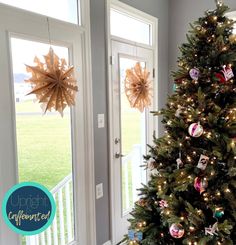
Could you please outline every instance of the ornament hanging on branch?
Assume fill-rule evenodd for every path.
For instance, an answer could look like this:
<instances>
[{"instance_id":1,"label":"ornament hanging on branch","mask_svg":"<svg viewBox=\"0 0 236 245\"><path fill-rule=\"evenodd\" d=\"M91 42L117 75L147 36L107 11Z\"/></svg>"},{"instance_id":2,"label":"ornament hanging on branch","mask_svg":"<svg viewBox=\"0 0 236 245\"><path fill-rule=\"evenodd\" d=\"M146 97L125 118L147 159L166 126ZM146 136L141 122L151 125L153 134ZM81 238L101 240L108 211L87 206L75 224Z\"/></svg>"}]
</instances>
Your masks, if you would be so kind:
<instances>
[{"instance_id":1,"label":"ornament hanging on branch","mask_svg":"<svg viewBox=\"0 0 236 245\"><path fill-rule=\"evenodd\" d=\"M156 168L157 165L155 159L151 157L150 157L147 162L147 165L148 169L153 170L155 168Z\"/></svg>"},{"instance_id":2,"label":"ornament hanging on branch","mask_svg":"<svg viewBox=\"0 0 236 245\"><path fill-rule=\"evenodd\" d=\"M140 206L143 207L147 206L147 201L146 200L141 198L140 200L139 198L139 200L135 202L135 204Z\"/></svg>"},{"instance_id":3,"label":"ornament hanging on branch","mask_svg":"<svg viewBox=\"0 0 236 245\"><path fill-rule=\"evenodd\" d=\"M141 112L143 112L145 108L151 105L151 101L152 95L151 91L152 91L151 85L151 81L149 80L150 72L148 72L146 68L142 68L139 62L138 61L132 69L127 69L126 71L126 75L124 83L125 83L125 93L132 108L136 108Z\"/></svg>"},{"instance_id":4,"label":"ornament hanging on branch","mask_svg":"<svg viewBox=\"0 0 236 245\"><path fill-rule=\"evenodd\" d=\"M168 208L168 206L169 206L167 201L163 199L164 200L159 201L159 205L161 209Z\"/></svg>"},{"instance_id":5,"label":"ornament hanging on branch","mask_svg":"<svg viewBox=\"0 0 236 245\"><path fill-rule=\"evenodd\" d=\"M222 74L223 72L225 79L225 81L227 81L234 77L234 73L233 72L231 66L223 66Z\"/></svg>"},{"instance_id":6,"label":"ornament hanging on branch","mask_svg":"<svg viewBox=\"0 0 236 245\"><path fill-rule=\"evenodd\" d=\"M179 118L181 117L181 113L182 115L185 108L181 106L178 106L178 108L175 113L175 115L178 119Z\"/></svg>"},{"instance_id":7,"label":"ornament hanging on branch","mask_svg":"<svg viewBox=\"0 0 236 245\"><path fill-rule=\"evenodd\" d=\"M218 207L216 208L215 208L214 212L214 216L213 217L217 219L220 218L222 218L224 214L224 209L222 207Z\"/></svg>"},{"instance_id":8,"label":"ornament hanging on branch","mask_svg":"<svg viewBox=\"0 0 236 245\"><path fill-rule=\"evenodd\" d=\"M223 5L223 0L215 0L216 4L216 5L221 6Z\"/></svg>"},{"instance_id":9,"label":"ornament hanging on branch","mask_svg":"<svg viewBox=\"0 0 236 245\"><path fill-rule=\"evenodd\" d=\"M217 221L214 225L207 228L205 228L205 235L209 235L214 236L214 235L218 236L217 232L218 230L218 225Z\"/></svg>"},{"instance_id":10,"label":"ornament hanging on branch","mask_svg":"<svg viewBox=\"0 0 236 245\"><path fill-rule=\"evenodd\" d=\"M201 154L197 167L198 168L202 170L205 170L209 162L209 157L206 156Z\"/></svg>"},{"instance_id":11,"label":"ornament hanging on branch","mask_svg":"<svg viewBox=\"0 0 236 245\"><path fill-rule=\"evenodd\" d=\"M177 169L179 169L184 166L184 164L181 158L181 152L179 152L179 158L176 160L177 164Z\"/></svg>"},{"instance_id":12,"label":"ornament hanging on branch","mask_svg":"<svg viewBox=\"0 0 236 245\"><path fill-rule=\"evenodd\" d=\"M45 114L47 110L51 111L53 108L60 113L63 117L63 111L66 106L70 106L75 105L75 96L78 89L76 85L76 81L73 75L74 68L72 67L68 68L67 64L65 59L61 59L56 55L51 47L48 54L44 56L45 63L41 62L36 56L34 61L36 64L36 66L32 66L26 65L26 70L32 74L32 77L25 81L31 84L33 90L27 95L35 94L40 103L42 103L44 110Z\"/></svg>"},{"instance_id":13,"label":"ornament hanging on branch","mask_svg":"<svg viewBox=\"0 0 236 245\"><path fill-rule=\"evenodd\" d=\"M188 131L190 136L195 137L200 137L203 133L204 129L203 131L203 128L200 123L193 123L189 126Z\"/></svg>"},{"instance_id":14,"label":"ornament hanging on branch","mask_svg":"<svg viewBox=\"0 0 236 245\"><path fill-rule=\"evenodd\" d=\"M206 179L207 178L204 178L196 177L194 181L194 187L199 193L200 191L200 194L206 191L207 186L208 188L208 183Z\"/></svg>"},{"instance_id":15,"label":"ornament hanging on branch","mask_svg":"<svg viewBox=\"0 0 236 245\"><path fill-rule=\"evenodd\" d=\"M156 163L155 159L153 159L152 157L148 159L147 163L147 167L150 171L150 174L154 175L158 175L159 173L159 171L157 169L158 164Z\"/></svg>"},{"instance_id":16,"label":"ornament hanging on branch","mask_svg":"<svg viewBox=\"0 0 236 245\"><path fill-rule=\"evenodd\" d=\"M182 162L181 158L179 158L176 160L177 164L177 169L179 169L184 166L183 162Z\"/></svg>"},{"instance_id":17,"label":"ornament hanging on branch","mask_svg":"<svg viewBox=\"0 0 236 245\"><path fill-rule=\"evenodd\" d=\"M129 240L134 241L139 241L137 242L142 241L143 237L143 233L140 231L133 230L129 230L128 233Z\"/></svg>"},{"instance_id":18,"label":"ornament hanging on branch","mask_svg":"<svg viewBox=\"0 0 236 245\"><path fill-rule=\"evenodd\" d=\"M222 73L216 72L218 73L214 73L213 78L214 81L217 81L221 83L225 83L225 78Z\"/></svg>"},{"instance_id":19,"label":"ornament hanging on branch","mask_svg":"<svg viewBox=\"0 0 236 245\"><path fill-rule=\"evenodd\" d=\"M196 68L194 68L190 70L189 73L189 74L192 79L197 81L199 77L200 73L200 71Z\"/></svg>"},{"instance_id":20,"label":"ornament hanging on branch","mask_svg":"<svg viewBox=\"0 0 236 245\"><path fill-rule=\"evenodd\" d=\"M183 226L180 224L175 224L175 223L171 225L169 229L170 235L174 238L175 238L179 239L183 237L185 232Z\"/></svg>"},{"instance_id":21,"label":"ornament hanging on branch","mask_svg":"<svg viewBox=\"0 0 236 245\"><path fill-rule=\"evenodd\" d=\"M232 68L229 66L223 66L223 70L220 71L222 72L218 72L214 73L213 80L216 81L221 82L219 83L224 83L228 81L235 76L234 75Z\"/></svg>"}]
</instances>

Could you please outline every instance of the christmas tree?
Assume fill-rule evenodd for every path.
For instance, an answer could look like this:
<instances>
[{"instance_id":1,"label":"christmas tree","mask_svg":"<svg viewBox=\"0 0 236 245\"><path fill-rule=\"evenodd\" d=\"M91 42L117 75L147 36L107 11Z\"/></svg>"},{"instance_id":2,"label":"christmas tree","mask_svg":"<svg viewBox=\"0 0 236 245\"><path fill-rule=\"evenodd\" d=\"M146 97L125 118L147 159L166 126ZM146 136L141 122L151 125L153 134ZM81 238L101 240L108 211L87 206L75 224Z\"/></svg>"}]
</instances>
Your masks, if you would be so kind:
<instances>
[{"instance_id":1,"label":"christmas tree","mask_svg":"<svg viewBox=\"0 0 236 245\"><path fill-rule=\"evenodd\" d=\"M140 189L140 199L136 202L131 214L129 234L125 237L127 244L158 245L186 244L193 245L236 244L236 117L236 37L233 33L234 21L225 16L228 7L218 1L215 10L208 11L191 26L191 30L187 36L187 42L180 47L181 56L178 60L178 71L173 74L175 85L175 93L169 97L166 108L154 113L154 115L162 115L166 131L163 137L159 138L154 137L153 146L149 146L149 153L145 157L147 168L151 172L149 182Z\"/></svg>"}]
</instances>

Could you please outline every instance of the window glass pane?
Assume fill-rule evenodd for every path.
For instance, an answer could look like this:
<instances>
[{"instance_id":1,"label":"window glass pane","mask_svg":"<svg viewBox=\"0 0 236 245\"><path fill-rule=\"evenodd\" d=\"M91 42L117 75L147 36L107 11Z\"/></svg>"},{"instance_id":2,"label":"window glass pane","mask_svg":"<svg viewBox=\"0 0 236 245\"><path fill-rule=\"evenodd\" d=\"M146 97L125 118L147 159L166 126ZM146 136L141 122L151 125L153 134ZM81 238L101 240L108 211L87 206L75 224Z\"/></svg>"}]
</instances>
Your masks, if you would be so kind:
<instances>
[{"instance_id":1,"label":"window glass pane","mask_svg":"<svg viewBox=\"0 0 236 245\"><path fill-rule=\"evenodd\" d=\"M131 107L127 98L125 94L124 87L124 82L126 74L126 69L130 69L130 68L135 66L137 60L126 58L120 57L119 61L120 79L120 102L121 136L121 145L123 157L121 162L122 176L122 211L123 215L127 215L131 210L133 206L134 202L138 200L138 193L137 189L141 187L141 183L146 183L145 175L146 177L146 171L140 167L143 162L143 156L146 150L146 128L145 111L142 113L136 109ZM143 68L145 66L145 62L140 62Z\"/></svg>"},{"instance_id":2,"label":"window glass pane","mask_svg":"<svg viewBox=\"0 0 236 245\"><path fill-rule=\"evenodd\" d=\"M0 3L2 3L6 4L26 10L30 11L44 15L75 24L78 24L78 12L77 8L79 0L40 0L36 1L28 0L0 0Z\"/></svg>"},{"instance_id":3,"label":"window glass pane","mask_svg":"<svg viewBox=\"0 0 236 245\"><path fill-rule=\"evenodd\" d=\"M112 35L127 39L133 41L149 45L151 45L151 35L150 31L151 29L151 25L140 20L134 18L123 13L118 12L117 10L111 9L110 14L110 19L111 33Z\"/></svg>"},{"instance_id":4,"label":"window glass pane","mask_svg":"<svg viewBox=\"0 0 236 245\"><path fill-rule=\"evenodd\" d=\"M234 24L233 28L234 26L233 30L233 34L236 34L236 24ZM233 21L236 21L236 17L231 19L235 20Z\"/></svg>"},{"instance_id":5,"label":"window glass pane","mask_svg":"<svg viewBox=\"0 0 236 245\"><path fill-rule=\"evenodd\" d=\"M11 38L12 59L14 83L16 122L17 148L19 182L28 181L38 182L49 189L55 198L57 209L56 217L53 224L44 232L39 235L22 237L22 245L36 245L40 241L44 244L50 244L49 239L58 243L54 244L68 244L74 239L73 193L72 170L71 122L70 109L65 109L63 119L58 112L49 112L45 115L42 115L42 110L34 95L27 96L26 94L30 92L31 88L29 84L23 81L32 75L26 73L25 64L34 65L33 61L35 56L42 59L42 55L48 54L49 49L49 45L42 43L19 39L15 38ZM65 58L68 62L68 48L65 47L53 46L54 52L61 58ZM60 241L61 237L63 237L63 241Z\"/></svg>"}]
</instances>

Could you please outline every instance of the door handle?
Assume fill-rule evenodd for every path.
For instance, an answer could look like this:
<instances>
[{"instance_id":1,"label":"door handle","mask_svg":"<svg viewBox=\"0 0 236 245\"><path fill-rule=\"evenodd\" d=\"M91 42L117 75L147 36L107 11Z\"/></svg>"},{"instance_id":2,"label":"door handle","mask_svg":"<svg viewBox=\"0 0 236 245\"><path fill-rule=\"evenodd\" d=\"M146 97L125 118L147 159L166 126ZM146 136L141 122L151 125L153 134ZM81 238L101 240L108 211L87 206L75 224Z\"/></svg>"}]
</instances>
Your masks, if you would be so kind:
<instances>
[{"instance_id":1,"label":"door handle","mask_svg":"<svg viewBox=\"0 0 236 245\"><path fill-rule=\"evenodd\" d=\"M124 156L124 155L118 152L115 153L115 158L125 157Z\"/></svg>"}]
</instances>

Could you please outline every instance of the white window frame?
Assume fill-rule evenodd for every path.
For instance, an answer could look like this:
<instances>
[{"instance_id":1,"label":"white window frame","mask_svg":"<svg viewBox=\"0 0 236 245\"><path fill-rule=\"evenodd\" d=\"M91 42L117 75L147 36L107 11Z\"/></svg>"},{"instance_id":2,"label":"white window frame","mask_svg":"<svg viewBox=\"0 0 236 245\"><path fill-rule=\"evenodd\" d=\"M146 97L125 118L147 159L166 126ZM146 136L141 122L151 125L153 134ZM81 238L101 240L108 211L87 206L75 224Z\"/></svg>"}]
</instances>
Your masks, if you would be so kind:
<instances>
[{"instance_id":1,"label":"white window frame","mask_svg":"<svg viewBox=\"0 0 236 245\"><path fill-rule=\"evenodd\" d=\"M133 44L146 48L150 48L154 50L157 49L157 42L156 38L157 34L158 22L156 18L139 10L121 2L117 0L107 0L107 37L110 39L119 41L124 42L128 44ZM112 35L111 36L110 27L110 8L117 10L117 11L125 14L139 20L144 22L145 23L150 25L152 34L150 40L151 38L151 45L149 45L132 41L119 37Z\"/></svg>"},{"instance_id":2,"label":"white window frame","mask_svg":"<svg viewBox=\"0 0 236 245\"><path fill-rule=\"evenodd\" d=\"M75 32L79 35L82 45L81 61L83 65L82 78L82 85L79 89L80 102L82 105L77 109L72 109L72 113L76 122L80 116L80 125L72 124L72 131L75 136L75 140L81 144L81 149L73 150L79 152L74 154L74 158L81 163L79 166L73 166L73 170L75 182L80 186L75 194L75 206L81 203L75 216L75 233L77 240L69 245L87 244L96 245L96 226L95 203L95 189L94 166L93 114L92 91L91 60L90 18L90 8L89 1L85 0L80 0L81 26L61 21L56 19L50 18L50 24L51 32L53 32L53 26L58 26L63 29L64 27L68 31ZM15 124L16 126L15 116L13 88L13 82L7 86L5 84L1 89L6 89L7 93L12 95L5 102L0 104L0 108L2 124L0 127L0 134L4 135L4 129L6 122L11 121L11 125L7 126L11 128L11 135L7 137L11 139L5 143L11 146L9 151L14 150L7 155L12 154L12 158L7 161L17 163L16 136ZM4 157L5 153L0 141L0 179L2 183L0 187L0 204L6 192L11 186L6 184L6 178L10 178L10 183L17 184L17 166L12 164L12 169L6 172L4 168L6 160ZM10 16L17 16L17 18L31 20L41 23L47 18L42 15L0 3L0 12L10 17L5 20L11 22ZM11 56L9 48L1 52L0 64L2 69L7 70L1 79L12 80L11 67ZM9 30L4 23L0 23L0 32L5 33L0 39L0 45L5 43L6 38L10 41L10 37L27 38L27 34L19 34L18 25ZM3 240L7 233L9 238L14 237L18 240L17 245L20 244L19 236L10 231L6 226L0 214L0 244L9 244L9 240ZM39 38L38 41L48 40L47 28L45 28L45 33L40 33L40 37L44 36L43 40ZM63 43L55 42L54 44L63 45ZM37 37L33 37L36 41Z\"/></svg>"},{"instance_id":3,"label":"white window frame","mask_svg":"<svg viewBox=\"0 0 236 245\"><path fill-rule=\"evenodd\" d=\"M111 41L113 40L118 41L122 43L130 44L136 47L141 47L153 50L154 54L154 60L155 78L153 82L153 91L156 95L153 100L153 107L158 109L158 93L160 93L158 87L158 69L157 71L158 63L158 42L157 38L158 28L158 19L137 9L132 7L117 0L106 0L106 14L107 34L106 38L107 42L106 44L107 54L107 65L108 87L108 109L109 131L109 168L110 200L110 212L111 234L111 241L107 244L114 244L115 230L115 212L116 212L114 203L115 201L114 193L111 191L114 189L113 180L115 177L114 173L113 158L112 154L114 151L112 142L114 138L113 133L113 116L112 100L112 84L111 86L112 78L111 70L112 62L112 58ZM139 43L132 41L119 37L111 35L110 26L110 10L111 8L116 10L129 16L131 16L146 23L150 24L152 33L151 40L151 45L147 45L142 43ZM154 118L152 128L158 133L158 122L157 118Z\"/></svg>"}]
</instances>

